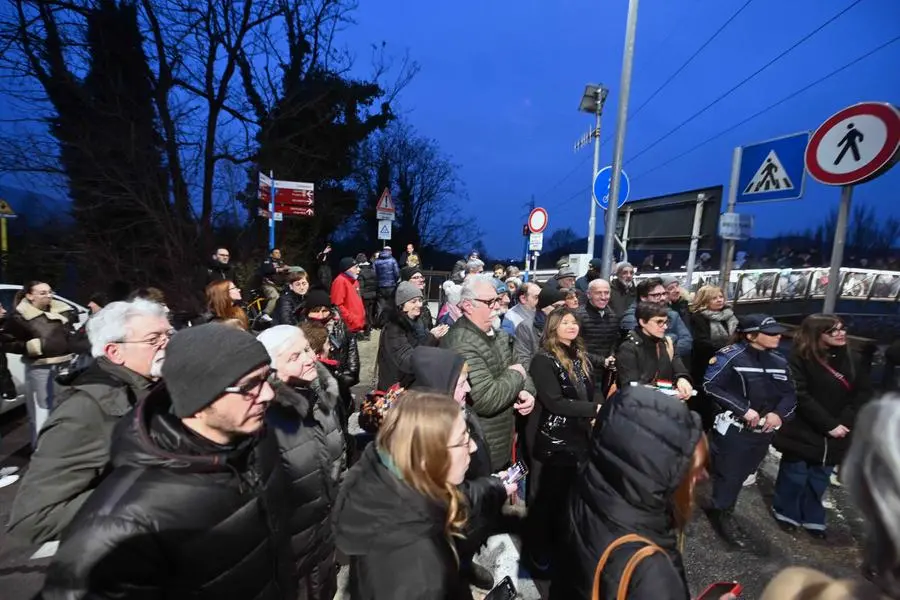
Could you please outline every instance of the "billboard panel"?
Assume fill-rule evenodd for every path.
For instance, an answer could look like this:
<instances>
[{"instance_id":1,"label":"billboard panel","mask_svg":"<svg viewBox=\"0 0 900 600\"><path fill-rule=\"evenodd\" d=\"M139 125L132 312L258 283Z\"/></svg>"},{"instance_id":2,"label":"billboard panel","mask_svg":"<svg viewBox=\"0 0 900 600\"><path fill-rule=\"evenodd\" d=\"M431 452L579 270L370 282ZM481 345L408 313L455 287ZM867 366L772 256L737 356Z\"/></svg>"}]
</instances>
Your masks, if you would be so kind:
<instances>
[{"instance_id":1,"label":"billboard panel","mask_svg":"<svg viewBox=\"0 0 900 600\"><path fill-rule=\"evenodd\" d=\"M723 186L720 185L634 201L630 201L619 210L617 230L621 240L625 237L624 226L627 215L628 219L627 246L628 250L667 251L675 252L688 250L691 240L695 210L699 193L705 194L700 231L699 250L712 251L716 249L718 223L723 195Z\"/></svg>"}]
</instances>

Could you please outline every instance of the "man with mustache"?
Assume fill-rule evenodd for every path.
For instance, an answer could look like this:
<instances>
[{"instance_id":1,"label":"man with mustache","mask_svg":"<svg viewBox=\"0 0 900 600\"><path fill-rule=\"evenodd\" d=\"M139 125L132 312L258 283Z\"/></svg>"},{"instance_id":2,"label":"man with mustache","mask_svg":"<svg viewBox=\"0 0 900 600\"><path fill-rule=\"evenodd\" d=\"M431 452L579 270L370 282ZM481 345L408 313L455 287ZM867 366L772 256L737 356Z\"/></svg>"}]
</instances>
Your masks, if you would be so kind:
<instances>
[{"instance_id":1,"label":"man with mustache","mask_svg":"<svg viewBox=\"0 0 900 600\"><path fill-rule=\"evenodd\" d=\"M11 534L33 543L42 543L57 538L108 471L112 428L136 403L147 395L154 382L159 378L166 348L172 330L163 305L139 298L129 302L112 302L90 318L85 326L95 362L76 377L58 396L57 405L42 428L29 468L20 484L12 509L8 526Z\"/></svg>"}]
</instances>

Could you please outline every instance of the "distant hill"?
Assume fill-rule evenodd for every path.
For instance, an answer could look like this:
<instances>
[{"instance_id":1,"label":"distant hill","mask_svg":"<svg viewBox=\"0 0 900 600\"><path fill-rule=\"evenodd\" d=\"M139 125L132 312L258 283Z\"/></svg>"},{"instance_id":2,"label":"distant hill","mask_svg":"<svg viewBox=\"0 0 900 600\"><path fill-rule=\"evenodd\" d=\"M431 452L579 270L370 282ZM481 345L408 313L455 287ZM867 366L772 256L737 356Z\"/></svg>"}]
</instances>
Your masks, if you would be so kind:
<instances>
[{"instance_id":1,"label":"distant hill","mask_svg":"<svg viewBox=\"0 0 900 600\"><path fill-rule=\"evenodd\" d=\"M71 205L68 199L51 196L40 192L13 187L0 185L0 198L7 201L19 217L10 226L14 229L29 225L38 226L50 223L56 223L65 225L72 224L73 220L70 211Z\"/></svg>"}]
</instances>

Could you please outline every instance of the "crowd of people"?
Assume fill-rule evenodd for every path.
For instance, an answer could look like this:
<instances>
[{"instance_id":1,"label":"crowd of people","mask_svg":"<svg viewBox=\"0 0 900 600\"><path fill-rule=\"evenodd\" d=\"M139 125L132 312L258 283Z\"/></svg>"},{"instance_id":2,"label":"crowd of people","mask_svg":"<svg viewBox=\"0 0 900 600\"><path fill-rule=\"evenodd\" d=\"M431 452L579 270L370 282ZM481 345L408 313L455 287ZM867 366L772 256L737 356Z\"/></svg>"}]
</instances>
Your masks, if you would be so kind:
<instances>
[{"instance_id":1,"label":"crowd of people","mask_svg":"<svg viewBox=\"0 0 900 600\"><path fill-rule=\"evenodd\" d=\"M635 278L634 266L620 262L611 281L601 278L596 259L581 278L565 265L544 285L523 279L517 269L497 265L488 274L476 253L459 262L442 288L444 301L432 315L420 259L411 243L398 261L390 248L333 261L330 246L320 253L315 278L304 268L287 266L275 249L257 272L257 309L248 306L229 266L229 250L218 248L205 272L206 312L176 327L160 290L138 289L124 300L107 303L98 297L83 328L43 281L27 282L2 328L8 350L23 353L34 452L18 487L8 526L10 534L33 543L61 540L44 582L43 598L334 598L339 562L349 565L349 593L352 600L471 599L471 586L491 591L494 576L474 559L489 536L508 531L522 536L522 568L549 583L551 599L665 599L690 598L682 551L686 525L697 511L697 483L710 478L711 498L703 510L727 547L745 548L748 541L736 503L768 453L781 455L770 515L787 534L828 540L825 490L841 478L867 519L869 540L864 547L866 582L843 582L812 571L791 568L773 581L764 598L804 598L813 585L847 590L846 598L900 598L900 541L896 528L900 490L900 397L875 398L867 367L848 345L846 325L835 315L811 315L798 327L788 357L779 352L784 327L767 314L735 315L720 288L704 286L691 295L672 277ZM359 344L378 335L374 382L362 381ZM361 431L361 413L377 415L368 431Z\"/></svg>"}]
</instances>

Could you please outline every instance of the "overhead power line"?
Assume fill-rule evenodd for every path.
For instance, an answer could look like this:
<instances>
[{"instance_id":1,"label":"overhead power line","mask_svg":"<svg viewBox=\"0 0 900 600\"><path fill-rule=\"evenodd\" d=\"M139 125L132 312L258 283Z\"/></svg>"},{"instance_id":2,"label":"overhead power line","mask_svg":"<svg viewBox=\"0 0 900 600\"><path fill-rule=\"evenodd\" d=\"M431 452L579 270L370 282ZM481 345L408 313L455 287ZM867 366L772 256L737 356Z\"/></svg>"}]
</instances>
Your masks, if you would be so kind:
<instances>
[{"instance_id":1,"label":"overhead power line","mask_svg":"<svg viewBox=\"0 0 900 600\"><path fill-rule=\"evenodd\" d=\"M900 40L899 35L855 59L849 62L764 108L682 152L668 160L652 168L635 175L631 179L636 180L662 168L692 153L703 146L715 140L788 101L875 54Z\"/></svg>"},{"instance_id":2,"label":"overhead power line","mask_svg":"<svg viewBox=\"0 0 900 600\"><path fill-rule=\"evenodd\" d=\"M725 28L739 16L754 0L748 0L734 13L689 57L659 86L651 94L634 112L627 117L628 123L665 88L705 49L723 32ZM587 153L584 158L559 180L538 196L545 198L575 174L592 157ZM657 45L656 49L663 47L677 29L673 27L669 34L661 43ZM608 135L600 144L604 145L612 139L614 135Z\"/></svg>"},{"instance_id":3,"label":"overhead power line","mask_svg":"<svg viewBox=\"0 0 900 600\"><path fill-rule=\"evenodd\" d=\"M632 162L675 133L737 90L811 38L816 34L841 17L863 0L855 0L854 2L801 38L774 58L735 85L689 117L665 134L626 160L626 164Z\"/></svg>"}]
</instances>

